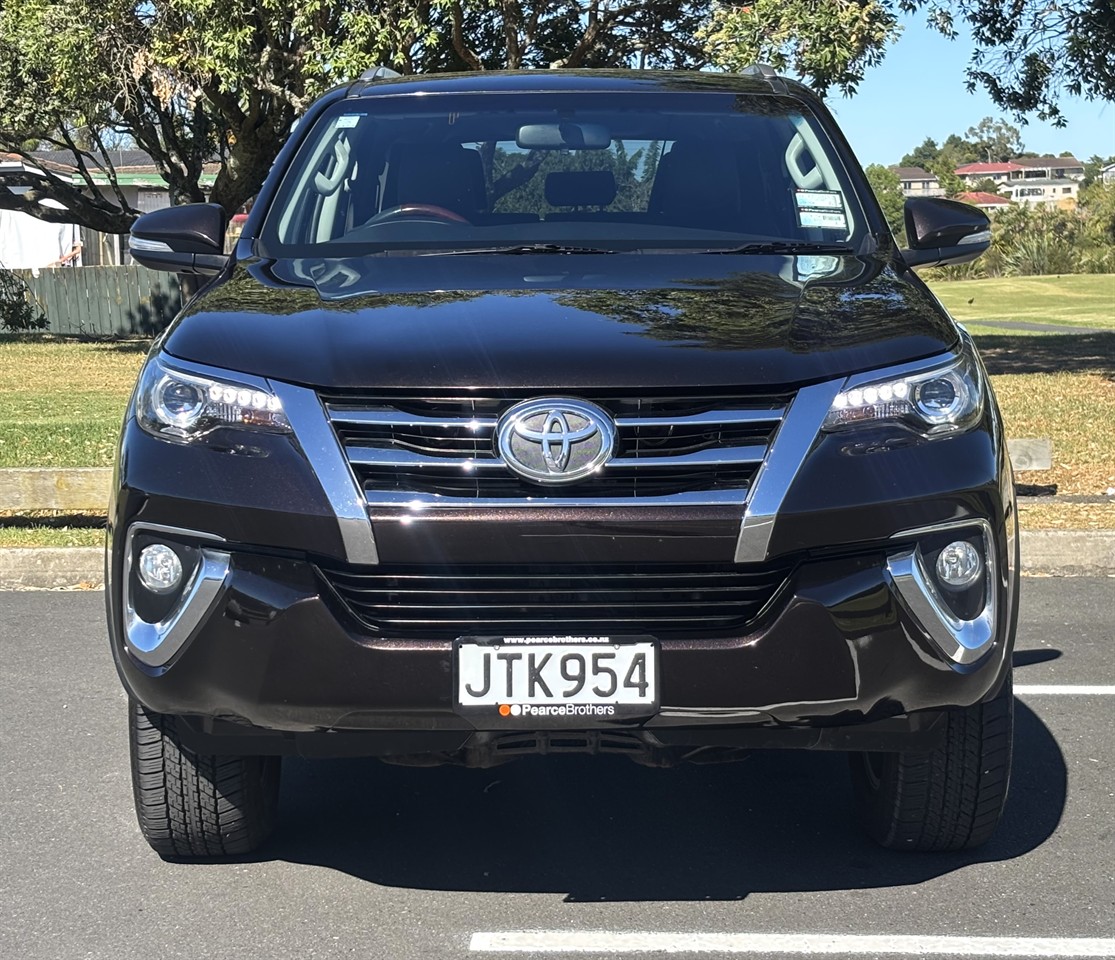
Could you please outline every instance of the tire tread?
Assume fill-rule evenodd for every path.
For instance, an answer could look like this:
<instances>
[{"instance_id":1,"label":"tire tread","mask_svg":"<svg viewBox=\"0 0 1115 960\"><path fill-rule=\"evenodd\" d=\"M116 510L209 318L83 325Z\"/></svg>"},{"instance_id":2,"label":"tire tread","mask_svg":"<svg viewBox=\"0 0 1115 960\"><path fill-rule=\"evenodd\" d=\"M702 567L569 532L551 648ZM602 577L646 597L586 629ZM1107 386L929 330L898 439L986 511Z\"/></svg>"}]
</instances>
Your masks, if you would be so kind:
<instances>
[{"instance_id":1,"label":"tire tread","mask_svg":"<svg viewBox=\"0 0 1115 960\"><path fill-rule=\"evenodd\" d=\"M988 701L948 712L943 744L927 752L887 754L877 784L866 773L866 754L851 755L853 782L862 819L868 832L885 848L921 851L956 851L978 846L989 838L999 823L1008 793L1013 739L1013 692L1009 675L998 693Z\"/></svg>"},{"instance_id":2,"label":"tire tread","mask_svg":"<svg viewBox=\"0 0 1115 960\"><path fill-rule=\"evenodd\" d=\"M204 755L193 752L182 743L177 732L177 718L148 711L134 700L129 707L129 726L135 806L140 827L145 839L159 855L169 859L219 858L246 854L257 848L272 831L276 817L280 769L280 758Z\"/></svg>"}]
</instances>

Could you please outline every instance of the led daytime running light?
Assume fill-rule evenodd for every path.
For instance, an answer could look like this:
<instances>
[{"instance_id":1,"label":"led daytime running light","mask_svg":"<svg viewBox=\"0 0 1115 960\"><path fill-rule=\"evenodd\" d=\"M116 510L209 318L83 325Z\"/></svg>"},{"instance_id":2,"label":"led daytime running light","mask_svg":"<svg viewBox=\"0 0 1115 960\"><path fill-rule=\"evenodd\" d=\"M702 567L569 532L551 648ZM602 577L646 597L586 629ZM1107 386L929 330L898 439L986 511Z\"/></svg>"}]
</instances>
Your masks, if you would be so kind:
<instances>
[{"instance_id":1,"label":"led daytime running light","mask_svg":"<svg viewBox=\"0 0 1115 960\"><path fill-rule=\"evenodd\" d=\"M172 369L157 359L150 362L141 377L137 398L137 419L147 431L171 440L189 441L203 436L220 427L246 428L274 432L289 432L290 426L278 397L268 391L251 386Z\"/></svg>"},{"instance_id":2,"label":"led daytime running light","mask_svg":"<svg viewBox=\"0 0 1115 960\"><path fill-rule=\"evenodd\" d=\"M951 365L927 371L917 371L901 377L847 386L834 399L824 422L824 429L831 431L870 422L885 421L902 421L913 426L926 437L952 433L965 429L975 422L982 405L982 392L978 371L978 364L970 354L970 347L965 343L964 353Z\"/></svg>"}]
</instances>

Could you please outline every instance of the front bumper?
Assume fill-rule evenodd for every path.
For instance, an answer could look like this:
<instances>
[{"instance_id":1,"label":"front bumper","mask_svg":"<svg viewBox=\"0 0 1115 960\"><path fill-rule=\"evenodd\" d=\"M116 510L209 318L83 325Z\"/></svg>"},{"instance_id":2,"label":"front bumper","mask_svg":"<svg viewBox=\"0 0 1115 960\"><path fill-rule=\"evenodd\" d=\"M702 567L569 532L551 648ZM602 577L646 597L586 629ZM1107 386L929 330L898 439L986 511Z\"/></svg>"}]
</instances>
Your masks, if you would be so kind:
<instances>
[{"instance_id":1,"label":"front bumper","mask_svg":"<svg viewBox=\"0 0 1115 960\"><path fill-rule=\"evenodd\" d=\"M163 639L173 650L140 649L128 635L125 612L110 610L114 654L125 686L135 698L156 712L192 717L214 752L286 752L396 754L454 751L478 731L506 732L512 725L493 710L490 719L458 715L453 704L453 641L434 637L371 637L307 559L243 551L211 540L202 553L228 562L218 590L198 616ZM660 640L660 708L654 716L625 721L588 723L587 727L640 729L665 743L880 748L880 735L904 736L932 726L928 715L947 707L973 704L997 689L1009 665L1014 565L1004 553L994 589L993 633L977 658L952 656L940 643L942 624L928 619L894 580L895 560L909 555L917 542L898 537L894 543L851 556L801 560L761 615L736 636L716 638L665 638Z\"/></svg>"}]
</instances>

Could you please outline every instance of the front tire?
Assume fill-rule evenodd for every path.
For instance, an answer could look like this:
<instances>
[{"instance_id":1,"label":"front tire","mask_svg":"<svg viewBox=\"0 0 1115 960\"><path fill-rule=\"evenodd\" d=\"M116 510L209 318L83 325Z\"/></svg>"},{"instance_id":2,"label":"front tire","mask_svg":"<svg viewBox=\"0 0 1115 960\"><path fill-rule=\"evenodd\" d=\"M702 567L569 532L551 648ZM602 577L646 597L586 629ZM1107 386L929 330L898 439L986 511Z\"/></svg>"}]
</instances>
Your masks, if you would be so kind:
<instances>
[{"instance_id":1,"label":"front tire","mask_svg":"<svg viewBox=\"0 0 1115 960\"><path fill-rule=\"evenodd\" d=\"M853 786L860 817L867 832L880 844L888 849L920 851L955 851L973 848L987 841L998 826L1007 796L1011 769L1013 730L1013 693L1010 673L993 699L948 712L944 743L925 753L862 753L850 755Z\"/></svg>"},{"instance_id":2,"label":"front tire","mask_svg":"<svg viewBox=\"0 0 1115 960\"><path fill-rule=\"evenodd\" d=\"M146 840L159 855L168 859L220 858L245 854L257 848L271 832L276 820L281 764L279 757L201 755L183 745L177 733L177 718L152 712L132 700L129 705L129 732L135 805L140 828Z\"/></svg>"}]
</instances>

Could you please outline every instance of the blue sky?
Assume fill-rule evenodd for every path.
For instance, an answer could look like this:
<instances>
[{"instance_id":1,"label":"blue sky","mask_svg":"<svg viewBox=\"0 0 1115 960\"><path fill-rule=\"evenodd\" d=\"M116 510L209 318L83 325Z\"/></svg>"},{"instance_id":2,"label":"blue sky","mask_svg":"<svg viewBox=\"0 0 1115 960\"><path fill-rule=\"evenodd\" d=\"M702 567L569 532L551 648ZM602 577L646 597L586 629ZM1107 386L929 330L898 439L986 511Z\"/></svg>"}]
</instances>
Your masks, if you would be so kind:
<instances>
[{"instance_id":1,"label":"blue sky","mask_svg":"<svg viewBox=\"0 0 1115 960\"><path fill-rule=\"evenodd\" d=\"M835 92L827 101L862 164L893 164L929 136L941 143L951 133L961 134L987 116L1002 117L1020 126L1026 150L1055 155L1068 150L1084 161L1093 155L1115 155L1115 104L1074 98L1061 101L1068 125L1061 130L1034 118L1024 127L993 104L981 88L971 95L965 90L964 70L973 46L963 36L952 42L924 25L924 17L903 18L904 32L880 66L869 69L855 96L847 100Z\"/></svg>"}]
</instances>

